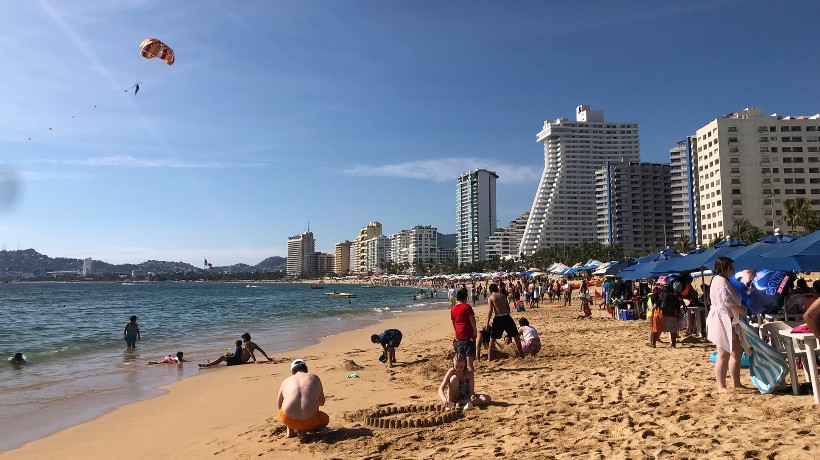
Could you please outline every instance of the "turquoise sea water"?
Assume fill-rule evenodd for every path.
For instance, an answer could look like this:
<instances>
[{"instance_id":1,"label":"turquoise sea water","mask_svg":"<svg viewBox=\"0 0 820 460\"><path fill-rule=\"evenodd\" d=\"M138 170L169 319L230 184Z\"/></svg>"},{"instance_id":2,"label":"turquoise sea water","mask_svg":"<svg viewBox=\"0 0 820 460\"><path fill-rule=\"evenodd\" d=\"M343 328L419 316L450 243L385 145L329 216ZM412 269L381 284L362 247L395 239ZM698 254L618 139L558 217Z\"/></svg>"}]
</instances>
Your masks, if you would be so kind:
<instances>
[{"instance_id":1,"label":"turquoise sea water","mask_svg":"<svg viewBox=\"0 0 820 460\"><path fill-rule=\"evenodd\" d=\"M122 404L158 395L157 387L200 372L196 364L233 349L233 343L243 332L250 332L253 340L269 354L312 344L320 338L365 326L390 317L396 312L409 309L426 309L447 306L442 300L412 301L413 288L379 286L367 289L354 285L328 284L325 288L359 295L354 299L327 299L325 292L303 284L265 283L169 283L125 284L110 283L0 283L0 359L4 360L18 351L25 354L29 363L20 367L0 363L0 426L6 427L0 441L0 452L57 430L94 417ZM137 315L141 334L136 350L126 350L122 330L131 314ZM181 366L147 365L147 361L160 359L181 350L191 362Z\"/></svg>"}]
</instances>

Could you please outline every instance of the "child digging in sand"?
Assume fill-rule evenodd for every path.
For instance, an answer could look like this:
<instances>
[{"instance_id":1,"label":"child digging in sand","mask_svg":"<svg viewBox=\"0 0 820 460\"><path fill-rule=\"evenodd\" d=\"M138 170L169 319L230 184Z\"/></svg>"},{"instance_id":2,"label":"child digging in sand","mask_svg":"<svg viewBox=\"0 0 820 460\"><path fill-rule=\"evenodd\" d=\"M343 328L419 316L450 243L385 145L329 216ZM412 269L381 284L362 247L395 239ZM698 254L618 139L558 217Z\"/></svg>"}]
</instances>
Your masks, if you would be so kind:
<instances>
[{"instance_id":1,"label":"child digging in sand","mask_svg":"<svg viewBox=\"0 0 820 460\"><path fill-rule=\"evenodd\" d=\"M402 332L396 329L387 329L381 334L373 334L371 337L371 342L375 344L380 344L383 349L383 354L380 360L386 363L388 367L392 368L394 363L396 362L395 349L400 345L402 338Z\"/></svg>"}]
</instances>

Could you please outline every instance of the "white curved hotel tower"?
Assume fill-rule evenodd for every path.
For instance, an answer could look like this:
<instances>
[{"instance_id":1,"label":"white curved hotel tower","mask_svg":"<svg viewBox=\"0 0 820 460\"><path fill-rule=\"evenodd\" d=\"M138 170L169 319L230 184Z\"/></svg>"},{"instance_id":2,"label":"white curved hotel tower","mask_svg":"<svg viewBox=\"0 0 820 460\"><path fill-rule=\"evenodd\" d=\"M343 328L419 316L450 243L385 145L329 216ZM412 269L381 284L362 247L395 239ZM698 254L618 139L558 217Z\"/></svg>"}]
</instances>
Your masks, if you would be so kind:
<instances>
[{"instance_id":1,"label":"white curved hotel tower","mask_svg":"<svg viewBox=\"0 0 820 460\"><path fill-rule=\"evenodd\" d=\"M571 121L563 118L545 122L542 131L537 134L537 141L544 144L545 167L533 203L521 243L519 253L530 256L539 249L551 246L575 245L585 241L594 242L596 238L595 171L607 161L639 161L640 152L637 122L605 122L603 111L591 110L588 105L579 105L576 110L576 121Z\"/></svg>"}]
</instances>

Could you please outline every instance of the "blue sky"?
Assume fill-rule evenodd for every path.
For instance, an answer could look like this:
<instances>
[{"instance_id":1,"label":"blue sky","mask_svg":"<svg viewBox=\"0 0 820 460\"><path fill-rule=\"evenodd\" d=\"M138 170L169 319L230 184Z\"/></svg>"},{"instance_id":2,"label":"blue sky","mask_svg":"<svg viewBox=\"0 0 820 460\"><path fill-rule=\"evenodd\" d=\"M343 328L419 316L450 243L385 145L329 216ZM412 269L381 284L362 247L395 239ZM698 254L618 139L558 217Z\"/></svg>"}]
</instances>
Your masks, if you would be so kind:
<instances>
[{"instance_id":1,"label":"blue sky","mask_svg":"<svg viewBox=\"0 0 820 460\"><path fill-rule=\"evenodd\" d=\"M351 239L371 220L380 221L387 234L416 225L434 225L443 233L455 232L455 177L469 169L484 168L498 171L498 215L502 226L530 208L543 167L543 148L534 139L546 119L572 118L579 103L605 111L606 120L639 122L643 161L668 162L668 148L717 116L755 105L768 114L811 115L820 112L820 63L816 27L820 4L808 1L555 2L541 1L174 1L94 0L74 1L32 0L23 2L5 1L0 21L0 46L5 51L0 78L0 239L7 249L33 248L52 257L88 257L113 263L137 263L150 259L184 261L200 266L204 257L216 265L255 264L272 255L286 256L286 237L311 228L321 251L331 252L335 242ZM139 57L138 45L147 36L163 40L176 51L174 66ZM138 96L125 91L142 81Z\"/></svg>"}]
</instances>

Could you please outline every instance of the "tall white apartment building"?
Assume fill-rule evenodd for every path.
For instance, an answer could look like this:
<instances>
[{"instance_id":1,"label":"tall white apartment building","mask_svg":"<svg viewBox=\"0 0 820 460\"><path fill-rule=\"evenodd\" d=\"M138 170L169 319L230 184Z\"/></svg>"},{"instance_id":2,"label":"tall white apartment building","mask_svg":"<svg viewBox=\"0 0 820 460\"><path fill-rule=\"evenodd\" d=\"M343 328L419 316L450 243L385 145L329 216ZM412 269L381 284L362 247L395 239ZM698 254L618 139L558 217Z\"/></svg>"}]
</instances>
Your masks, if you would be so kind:
<instances>
[{"instance_id":1,"label":"tall white apartment building","mask_svg":"<svg viewBox=\"0 0 820 460\"><path fill-rule=\"evenodd\" d=\"M430 226L414 226L409 230L408 261L412 265L418 262L423 263L436 263L438 259L437 253L438 249L437 228Z\"/></svg>"},{"instance_id":2,"label":"tall white apartment building","mask_svg":"<svg viewBox=\"0 0 820 460\"><path fill-rule=\"evenodd\" d=\"M367 257L364 262L364 266L360 268L360 272L379 272L384 263L389 260L390 250L390 239L386 236L380 235L364 241L363 246Z\"/></svg>"},{"instance_id":3,"label":"tall white apartment building","mask_svg":"<svg viewBox=\"0 0 820 460\"><path fill-rule=\"evenodd\" d=\"M621 162L607 162L596 171L597 242L611 246L619 246L628 254L643 254L661 250L674 243L672 220L670 164L619 161Z\"/></svg>"},{"instance_id":4,"label":"tall white apartment building","mask_svg":"<svg viewBox=\"0 0 820 460\"><path fill-rule=\"evenodd\" d=\"M535 196L519 251L525 255L531 255L541 248L552 246L574 245L585 241L592 242L596 239L595 171L607 161L639 162L640 150L637 122L608 122L604 120L604 112L590 109L589 105L579 105L576 110L576 121L571 121L563 118L545 121L543 128L537 135L537 141L544 144L545 167Z\"/></svg>"},{"instance_id":5,"label":"tall white apartment building","mask_svg":"<svg viewBox=\"0 0 820 460\"><path fill-rule=\"evenodd\" d=\"M715 119L697 130L695 136L699 187L700 227L703 243L708 244L717 237L727 235L733 228L735 219L742 218L767 232L780 225L785 200L805 197L815 211L820 210L820 114L809 116L797 116L763 115L761 108L748 108Z\"/></svg>"},{"instance_id":6,"label":"tall white apartment building","mask_svg":"<svg viewBox=\"0 0 820 460\"><path fill-rule=\"evenodd\" d=\"M497 257L514 257L519 256L520 245L528 219L530 211L526 211L514 220L510 222L506 228L496 230L488 239L486 246L486 254L488 258Z\"/></svg>"},{"instance_id":7,"label":"tall white apartment building","mask_svg":"<svg viewBox=\"0 0 820 460\"><path fill-rule=\"evenodd\" d=\"M494 172L482 169L465 172L457 178L456 213L457 242L456 247L459 264L476 262L486 259L485 247L487 239L496 229L496 182L498 175Z\"/></svg>"},{"instance_id":8,"label":"tall white apartment building","mask_svg":"<svg viewBox=\"0 0 820 460\"><path fill-rule=\"evenodd\" d=\"M693 247L703 243L700 241L699 220L700 216L698 203L699 197L697 155L693 148L694 140L691 136L678 142L670 151L671 198L673 234L676 241L683 236L688 236L690 243Z\"/></svg>"},{"instance_id":9,"label":"tall white apartment building","mask_svg":"<svg viewBox=\"0 0 820 460\"><path fill-rule=\"evenodd\" d=\"M354 268L355 272L359 273L371 271L374 267L368 261L373 259L368 252L369 247L367 243L371 239L382 236L382 224L376 221L371 221L367 226L362 228L353 244L355 259Z\"/></svg>"},{"instance_id":10,"label":"tall white apartment building","mask_svg":"<svg viewBox=\"0 0 820 460\"><path fill-rule=\"evenodd\" d=\"M391 248L390 253L390 261L399 264L408 262L408 255L411 235L409 230L401 230L389 236Z\"/></svg>"},{"instance_id":11,"label":"tall white apartment building","mask_svg":"<svg viewBox=\"0 0 820 460\"><path fill-rule=\"evenodd\" d=\"M288 250L286 270L288 276L299 276L313 274L316 270L315 241L312 232L308 231L300 234L288 237Z\"/></svg>"}]
</instances>

